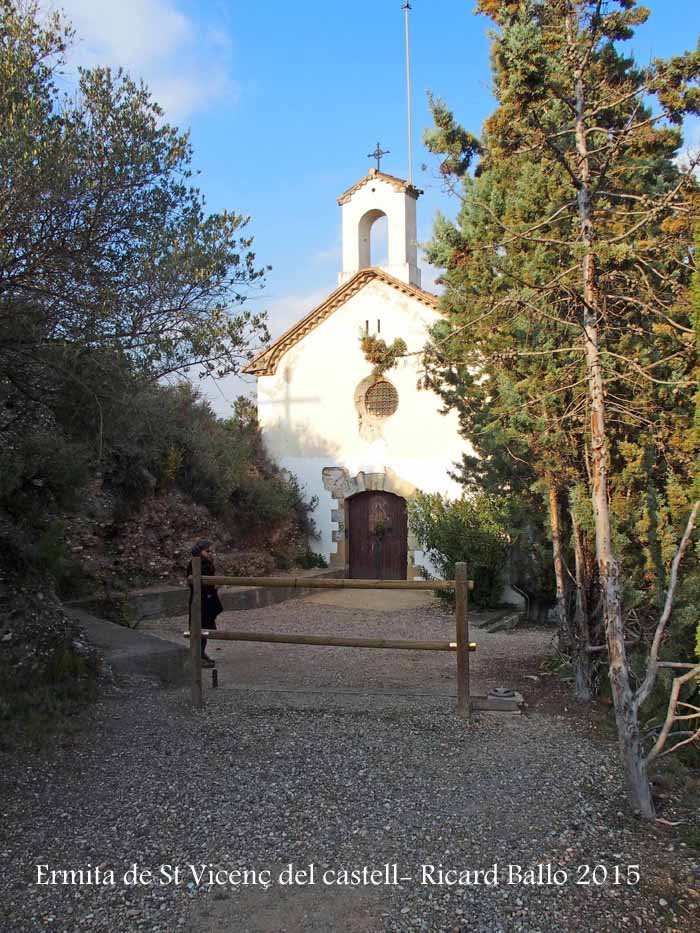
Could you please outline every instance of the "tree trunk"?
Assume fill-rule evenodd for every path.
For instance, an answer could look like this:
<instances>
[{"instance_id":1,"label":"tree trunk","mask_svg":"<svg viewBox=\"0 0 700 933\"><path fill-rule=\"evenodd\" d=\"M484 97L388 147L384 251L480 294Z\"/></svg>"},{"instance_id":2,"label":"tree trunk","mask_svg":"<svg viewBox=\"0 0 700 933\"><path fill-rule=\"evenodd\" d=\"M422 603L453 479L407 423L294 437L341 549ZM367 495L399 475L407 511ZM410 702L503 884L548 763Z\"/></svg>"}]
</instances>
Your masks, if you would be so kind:
<instances>
[{"instance_id":1,"label":"tree trunk","mask_svg":"<svg viewBox=\"0 0 700 933\"><path fill-rule=\"evenodd\" d=\"M579 175L578 208L584 252L582 263L584 352L586 361L591 419L591 455L592 495L596 535L596 551L609 657L610 677L621 754L625 767L630 804L646 818L653 818L655 814L639 731L638 712L631 687L625 647L618 563L612 547L608 483L608 448L605 419L605 394L598 328L601 311L596 268L594 217L590 187L590 169L585 120L585 95L582 74L580 68L575 76L576 112L576 143ZM574 10L570 15L570 42L573 55L581 54L575 41L579 29L577 15Z\"/></svg>"},{"instance_id":2,"label":"tree trunk","mask_svg":"<svg viewBox=\"0 0 700 933\"><path fill-rule=\"evenodd\" d=\"M558 630L560 649L567 653L571 652L574 647L570 629L566 604L566 590L561 535L561 519L558 493L551 476L547 476L548 490L549 514L553 548L553 557L556 586L556 601L558 624Z\"/></svg>"},{"instance_id":3,"label":"tree trunk","mask_svg":"<svg viewBox=\"0 0 700 933\"><path fill-rule=\"evenodd\" d=\"M588 593L589 572L583 530L572 511L571 516L573 528L576 592L574 626L576 641L575 680L575 699L582 703L590 703L592 699L592 658L590 652L590 629Z\"/></svg>"}]
</instances>

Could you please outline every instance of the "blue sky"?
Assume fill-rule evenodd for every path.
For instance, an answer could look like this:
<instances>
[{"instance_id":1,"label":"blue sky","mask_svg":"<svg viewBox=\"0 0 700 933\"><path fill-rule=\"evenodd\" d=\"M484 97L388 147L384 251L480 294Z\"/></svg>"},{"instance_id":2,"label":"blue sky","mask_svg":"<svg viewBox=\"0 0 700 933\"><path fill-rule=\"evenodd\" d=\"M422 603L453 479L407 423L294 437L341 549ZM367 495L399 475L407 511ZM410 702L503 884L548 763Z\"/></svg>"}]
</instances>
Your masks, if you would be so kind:
<instances>
[{"instance_id":1,"label":"blue sky","mask_svg":"<svg viewBox=\"0 0 700 933\"><path fill-rule=\"evenodd\" d=\"M71 54L71 64L124 64L133 76L143 77L173 123L190 129L200 186L212 211L225 208L249 215L259 261L273 266L265 292L254 297L254 307L269 309L271 332L276 336L334 289L340 264L340 210L335 199L374 164L366 157L379 140L390 152L381 165L386 171L405 177L407 168L403 14L400 0L261 0L243 3L238 0L127 0L97 3L92 0L63 0L62 5L81 38ZM419 240L427 241L437 209L451 215L456 207L440 186L434 161L419 144L422 131L429 123L426 90L444 98L464 125L476 133L492 108L486 18L474 16L472 0L411 0L414 147L414 182L426 192L419 202ZM631 44L637 59L676 54L695 45L700 34L700 0L646 0L653 14ZM250 386L234 380L206 390L219 414L226 414L229 401ZM695 123L687 129L688 143L700 145L700 132ZM425 268L423 284L430 288L433 272Z\"/></svg>"}]
</instances>

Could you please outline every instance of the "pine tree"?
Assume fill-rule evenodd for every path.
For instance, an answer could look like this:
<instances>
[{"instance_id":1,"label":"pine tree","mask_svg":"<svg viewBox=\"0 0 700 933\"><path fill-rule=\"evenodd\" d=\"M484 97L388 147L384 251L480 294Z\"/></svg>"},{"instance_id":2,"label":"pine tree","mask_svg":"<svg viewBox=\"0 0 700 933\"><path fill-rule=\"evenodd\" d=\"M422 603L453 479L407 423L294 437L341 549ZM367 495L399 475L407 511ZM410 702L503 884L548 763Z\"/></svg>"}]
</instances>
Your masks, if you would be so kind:
<instances>
[{"instance_id":1,"label":"pine tree","mask_svg":"<svg viewBox=\"0 0 700 933\"><path fill-rule=\"evenodd\" d=\"M641 537L649 558L648 579L640 581L646 594L655 586L661 603L669 545L675 546L690 503L688 491L695 465L685 442L677 452L673 443L694 421L686 399L696 368L696 347L686 338L693 328L683 304L691 268L687 216L692 211L695 185L691 171L681 172L675 164L683 116L700 111L700 93L694 85L700 71L700 51L639 68L617 48L649 14L632 0L605 4L589 0L485 0L479 5L500 27L491 47L497 106L478 142L458 126L445 106L434 101L435 130L428 137L429 148L444 155L443 173L464 181L464 203L457 225L438 224L431 258L446 268L447 308L455 337L436 335L440 351L463 333L462 347L452 344L460 367L446 361L439 380L446 398L476 408L479 395L488 412L512 402L528 411L520 438L529 465L540 478L555 477L562 487L550 496L554 516L560 495L569 500L579 587L576 618L584 615L585 528L582 487L589 487L597 576L617 725L632 805L647 818L654 814L639 726L639 712L657 672L654 651L641 688L635 689L626 639L620 560ZM675 589L678 565L675 559L663 614ZM467 174L477 152L481 156L476 179ZM517 431L518 420L513 411L501 420ZM475 343L462 362L459 352L472 337ZM676 555L687 547L687 533Z\"/></svg>"}]
</instances>

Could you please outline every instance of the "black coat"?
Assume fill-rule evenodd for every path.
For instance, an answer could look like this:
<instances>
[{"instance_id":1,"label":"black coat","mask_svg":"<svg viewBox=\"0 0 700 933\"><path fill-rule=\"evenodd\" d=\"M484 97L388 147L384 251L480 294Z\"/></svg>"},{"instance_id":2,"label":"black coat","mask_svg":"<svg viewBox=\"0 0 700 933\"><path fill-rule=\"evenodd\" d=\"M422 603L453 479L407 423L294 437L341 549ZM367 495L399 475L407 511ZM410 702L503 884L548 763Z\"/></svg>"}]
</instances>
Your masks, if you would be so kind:
<instances>
[{"instance_id":1,"label":"black coat","mask_svg":"<svg viewBox=\"0 0 700 933\"><path fill-rule=\"evenodd\" d=\"M216 618L224 610L218 594L216 586L208 584L202 584L201 615L201 628L210 630L216 628ZM215 564L210 558L201 558L201 576L215 576ZM190 592L189 603L189 615L191 621L191 610L193 598L193 584L189 583ZM192 560L188 564L186 574L189 578L192 574Z\"/></svg>"}]
</instances>

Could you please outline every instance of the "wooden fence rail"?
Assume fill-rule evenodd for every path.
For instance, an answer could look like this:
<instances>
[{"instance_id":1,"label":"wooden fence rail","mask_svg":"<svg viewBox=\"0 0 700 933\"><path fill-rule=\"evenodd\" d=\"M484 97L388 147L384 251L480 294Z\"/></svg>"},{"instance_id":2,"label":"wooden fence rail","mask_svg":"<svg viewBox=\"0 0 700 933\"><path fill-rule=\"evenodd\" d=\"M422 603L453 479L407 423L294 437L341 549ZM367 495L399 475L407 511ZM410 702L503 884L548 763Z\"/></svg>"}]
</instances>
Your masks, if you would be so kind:
<instances>
[{"instance_id":1,"label":"wooden fence rail","mask_svg":"<svg viewBox=\"0 0 700 933\"><path fill-rule=\"evenodd\" d=\"M333 579L306 577L246 577L205 576L201 577L203 584L236 586L243 587L293 588L312 589L362 589L442 591L455 589L456 581L436 581L368 580L339 578ZM473 590L473 581L468 581L468 588Z\"/></svg>"},{"instance_id":2,"label":"wooden fence rail","mask_svg":"<svg viewBox=\"0 0 700 933\"><path fill-rule=\"evenodd\" d=\"M275 633L239 631L201 630L201 637L214 640L290 644L313 646L346 647L440 651L457 651L457 642L421 640L398 640L378 638L349 638L326 635L310 635L299 633ZM469 642L469 651L476 651L477 647L475 642ZM190 633L185 631L184 636L189 637Z\"/></svg>"},{"instance_id":3,"label":"wooden fence rail","mask_svg":"<svg viewBox=\"0 0 700 933\"><path fill-rule=\"evenodd\" d=\"M468 618L468 591L473 588L473 582L467 579L467 567L465 563L456 564L455 581L415 581L300 578L201 576L201 558L195 556L192 560L192 582L193 590L190 617L190 631L183 634L190 638L191 666L191 693L193 704L198 708L203 706L202 682L201 641L202 637L225 641L242 641L321 646L440 651L455 651L457 656L457 713L466 718L470 717L469 653L476 650L476 644L469 641ZM336 636L233 631L201 630L202 584L234 586L256 586L319 589L455 590L456 600L456 641L397 640L393 639L348 638Z\"/></svg>"}]
</instances>

